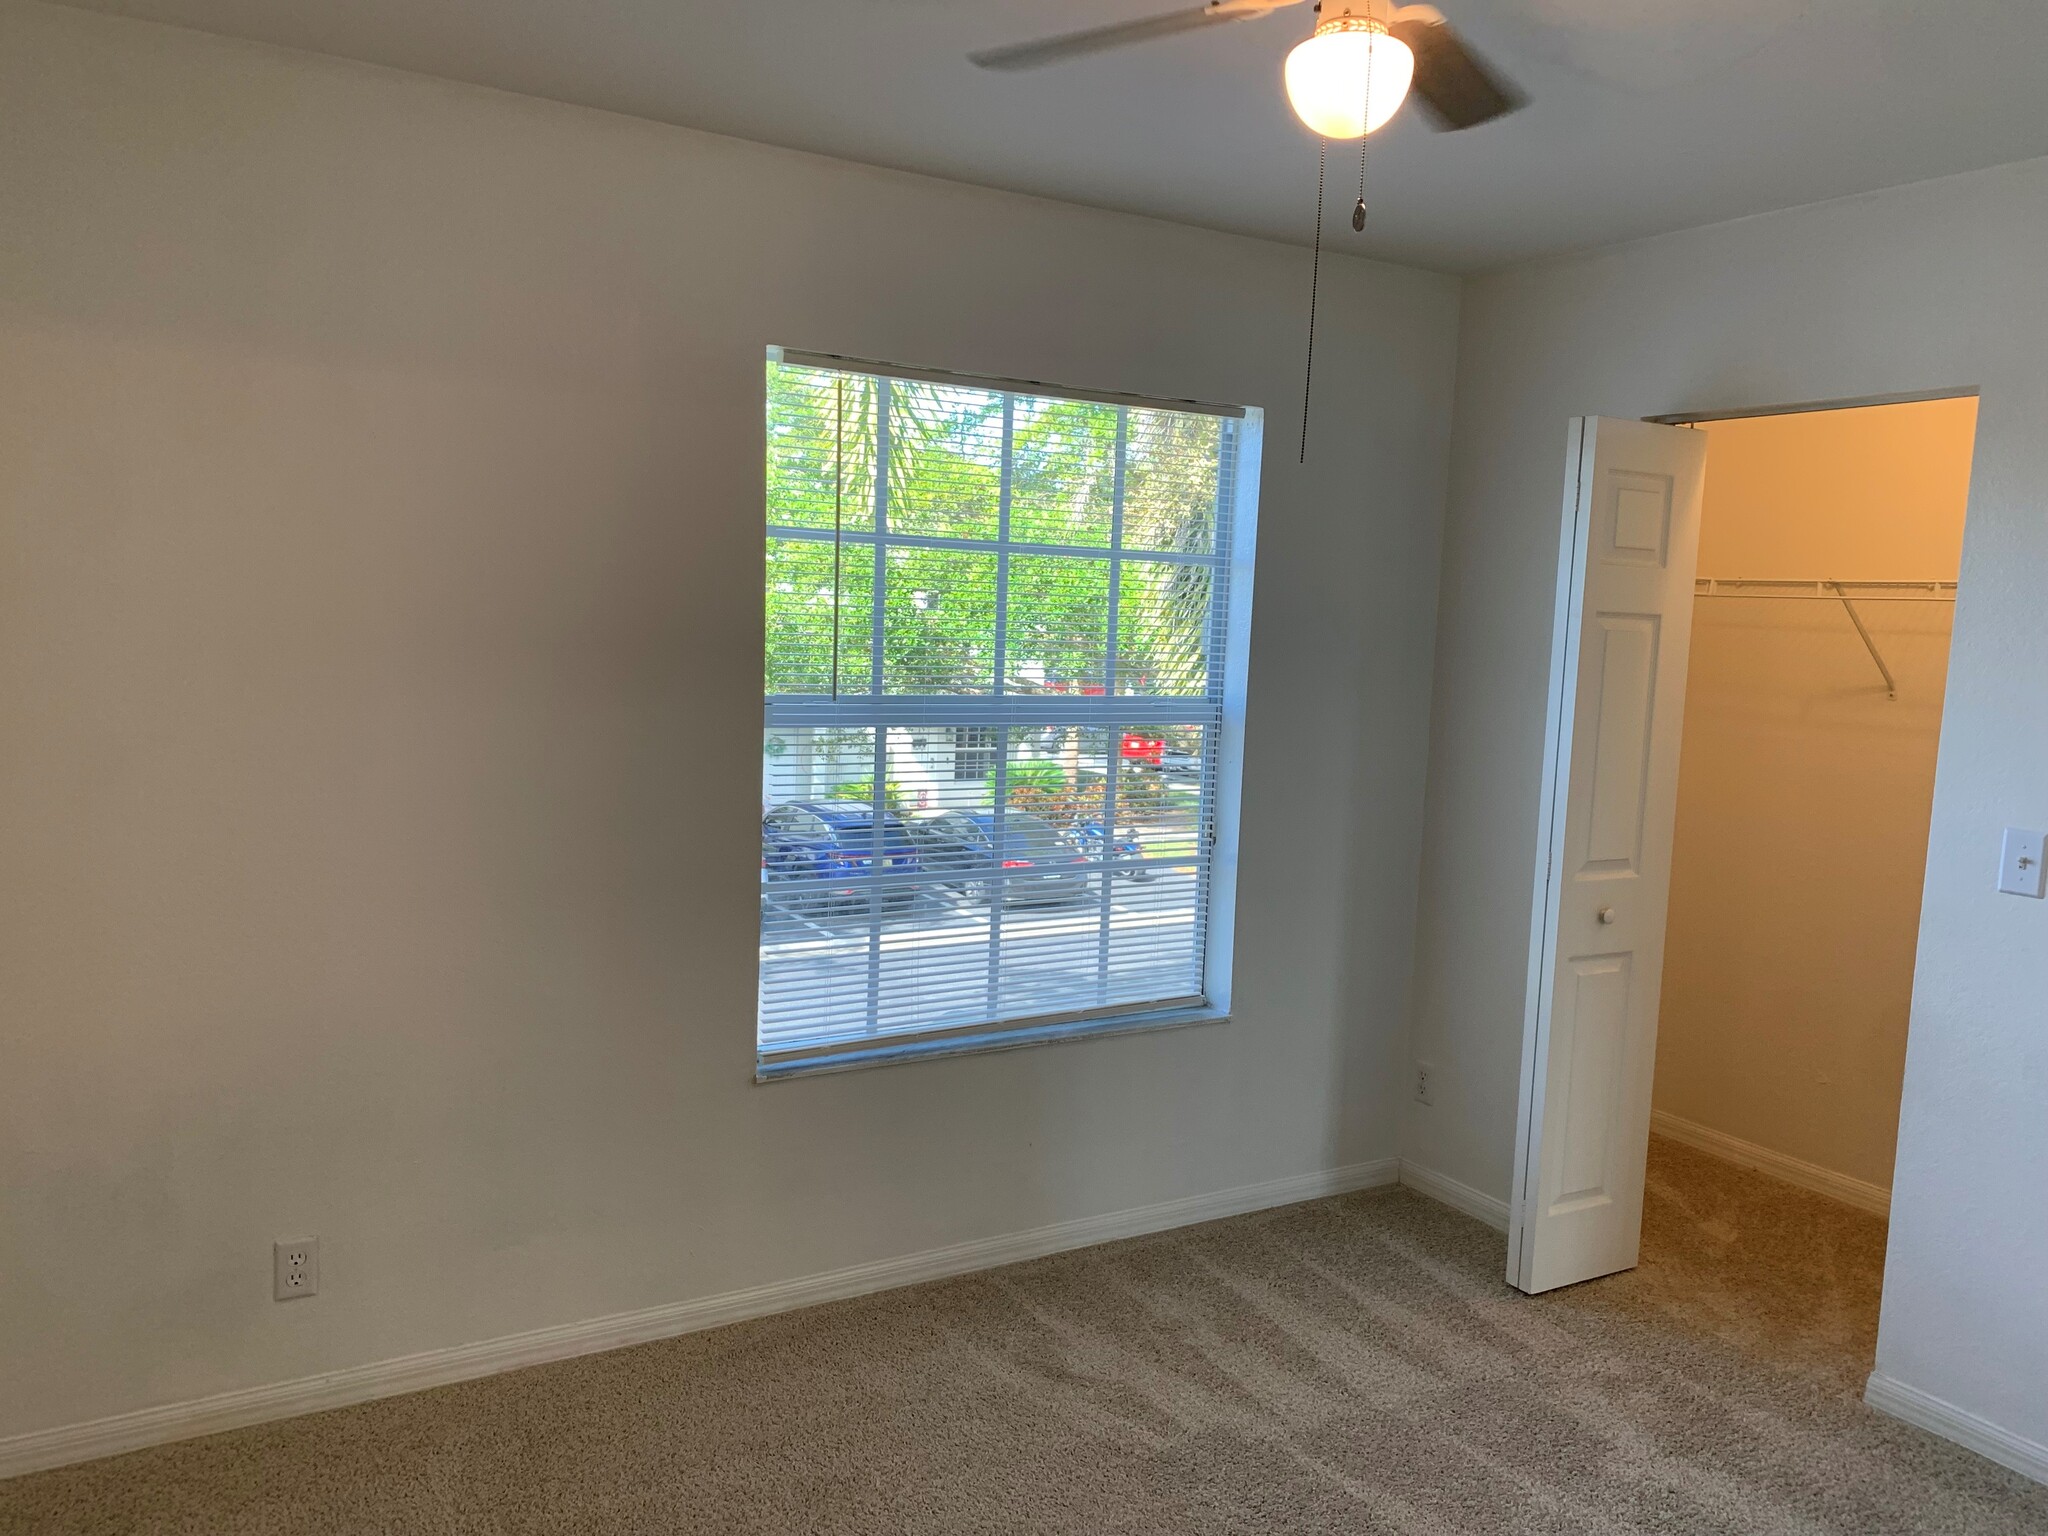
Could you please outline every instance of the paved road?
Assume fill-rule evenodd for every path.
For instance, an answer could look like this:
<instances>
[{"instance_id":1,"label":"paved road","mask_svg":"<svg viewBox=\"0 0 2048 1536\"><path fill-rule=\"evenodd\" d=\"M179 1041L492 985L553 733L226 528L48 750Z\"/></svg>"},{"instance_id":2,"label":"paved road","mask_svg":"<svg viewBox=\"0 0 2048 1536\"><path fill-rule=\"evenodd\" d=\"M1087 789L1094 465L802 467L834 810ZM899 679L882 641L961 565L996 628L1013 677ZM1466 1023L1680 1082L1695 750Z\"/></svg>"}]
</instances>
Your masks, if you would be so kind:
<instances>
[{"instance_id":1,"label":"paved road","mask_svg":"<svg viewBox=\"0 0 2048 1536\"><path fill-rule=\"evenodd\" d=\"M921 890L905 911L870 930L864 914L843 918L792 911L772 899L765 902L762 953L763 1048L870 1035L870 1017L881 1019L885 1033L979 1024L992 1019L1191 995L1200 989L1195 945L1196 881L1191 870L1165 869L1148 881L1113 880L1105 909L1101 876L1092 877L1087 895L1051 906L1010 906L993 913L986 902L963 899L937 886ZM1000 986L991 996L991 958L1000 959Z\"/></svg>"}]
</instances>

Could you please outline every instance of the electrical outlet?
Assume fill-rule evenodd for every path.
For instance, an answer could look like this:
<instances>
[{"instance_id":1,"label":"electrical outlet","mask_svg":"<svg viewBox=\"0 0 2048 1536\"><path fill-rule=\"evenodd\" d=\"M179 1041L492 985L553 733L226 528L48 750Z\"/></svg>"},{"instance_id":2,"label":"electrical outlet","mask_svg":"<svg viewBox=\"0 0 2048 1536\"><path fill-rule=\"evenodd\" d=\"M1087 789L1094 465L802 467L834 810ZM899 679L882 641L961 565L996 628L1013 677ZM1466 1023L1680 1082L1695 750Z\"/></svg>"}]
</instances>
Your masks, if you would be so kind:
<instances>
[{"instance_id":1,"label":"electrical outlet","mask_svg":"<svg viewBox=\"0 0 2048 1536\"><path fill-rule=\"evenodd\" d=\"M1434 1069L1430 1064L1417 1062L1414 1069L1414 1097L1416 1101L1425 1105L1433 1105L1433 1095Z\"/></svg>"},{"instance_id":2,"label":"electrical outlet","mask_svg":"<svg viewBox=\"0 0 2048 1536\"><path fill-rule=\"evenodd\" d=\"M319 1287L319 1240L317 1236L291 1240L281 1240L274 1243L274 1300L283 1301L317 1294Z\"/></svg>"}]
</instances>

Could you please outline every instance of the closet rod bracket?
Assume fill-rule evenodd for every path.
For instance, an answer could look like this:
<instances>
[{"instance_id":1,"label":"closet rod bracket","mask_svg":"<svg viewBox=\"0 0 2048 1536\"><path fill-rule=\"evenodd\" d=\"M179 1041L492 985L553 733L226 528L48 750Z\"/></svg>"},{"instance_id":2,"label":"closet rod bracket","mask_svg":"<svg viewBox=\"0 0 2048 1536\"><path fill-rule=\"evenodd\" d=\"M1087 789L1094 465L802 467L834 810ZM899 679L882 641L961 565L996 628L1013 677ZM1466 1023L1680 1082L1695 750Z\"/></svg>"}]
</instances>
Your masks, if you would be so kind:
<instances>
[{"instance_id":1,"label":"closet rod bracket","mask_svg":"<svg viewBox=\"0 0 2048 1536\"><path fill-rule=\"evenodd\" d=\"M1843 589L1841 582L1830 582L1844 609L1884 680L1888 698L1895 701L1899 698L1895 679L1853 602Z\"/></svg>"}]
</instances>

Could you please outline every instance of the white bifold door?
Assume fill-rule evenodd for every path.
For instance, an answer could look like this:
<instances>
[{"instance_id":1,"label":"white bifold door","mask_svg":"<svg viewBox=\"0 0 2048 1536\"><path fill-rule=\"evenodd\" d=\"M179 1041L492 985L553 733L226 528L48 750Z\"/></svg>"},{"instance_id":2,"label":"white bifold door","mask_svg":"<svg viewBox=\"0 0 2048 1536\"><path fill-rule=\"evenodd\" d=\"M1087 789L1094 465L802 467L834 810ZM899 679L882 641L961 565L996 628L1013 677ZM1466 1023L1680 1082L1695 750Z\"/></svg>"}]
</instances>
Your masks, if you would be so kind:
<instances>
[{"instance_id":1,"label":"white bifold door","mask_svg":"<svg viewBox=\"0 0 2048 1536\"><path fill-rule=\"evenodd\" d=\"M1631 1268L1638 1256L1685 682L1705 455L1705 432L1628 420L1583 417L1571 423L1531 935L1531 958L1508 1263L1509 1283L1531 1293Z\"/></svg>"}]
</instances>

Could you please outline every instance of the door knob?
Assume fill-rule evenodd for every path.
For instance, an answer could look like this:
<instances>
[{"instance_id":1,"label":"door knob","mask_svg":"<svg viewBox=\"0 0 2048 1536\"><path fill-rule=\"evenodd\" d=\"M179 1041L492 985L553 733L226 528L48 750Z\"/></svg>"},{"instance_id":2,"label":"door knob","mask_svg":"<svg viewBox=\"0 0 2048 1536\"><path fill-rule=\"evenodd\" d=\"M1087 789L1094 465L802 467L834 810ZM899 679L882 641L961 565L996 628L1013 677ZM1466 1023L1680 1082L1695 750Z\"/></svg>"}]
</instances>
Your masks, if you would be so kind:
<instances>
[{"instance_id":1,"label":"door knob","mask_svg":"<svg viewBox=\"0 0 2048 1536\"><path fill-rule=\"evenodd\" d=\"M1599 923L1606 925L1612 924L1615 920L1616 915L1614 909L1610 906L1603 906L1598 909L1597 916Z\"/></svg>"}]
</instances>

